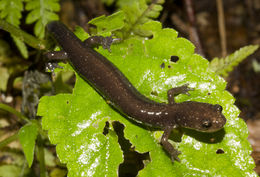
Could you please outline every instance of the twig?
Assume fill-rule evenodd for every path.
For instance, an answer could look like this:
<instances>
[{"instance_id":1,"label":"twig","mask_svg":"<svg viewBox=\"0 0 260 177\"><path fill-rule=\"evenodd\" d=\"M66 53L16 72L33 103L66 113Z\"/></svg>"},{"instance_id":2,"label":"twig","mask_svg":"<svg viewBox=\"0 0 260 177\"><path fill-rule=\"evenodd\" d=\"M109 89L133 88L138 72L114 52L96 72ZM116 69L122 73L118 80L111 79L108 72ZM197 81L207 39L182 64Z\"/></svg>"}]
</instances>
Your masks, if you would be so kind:
<instances>
[{"instance_id":1,"label":"twig","mask_svg":"<svg viewBox=\"0 0 260 177\"><path fill-rule=\"evenodd\" d=\"M222 0L216 0L217 5L218 17L219 31L221 43L221 49L222 57L225 57L227 54L227 48L226 37L225 24L224 13Z\"/></svg>"},{"instance_id":2,"label":"twig","mask_svg":"<svg viewBox=\"0 0 260 177\"><path fill-rule=\"evenodd\" d=\"M185 9L187 14L190 27L189 28L189 35L190 39L194 44L196 47L195 51L203 56L204 56L204 54L200 40L198 33L198 31L196 25L196 19L194 13L193 3L192 0L187 0L183 1L185 2Z\"/></svg>"}]
</instances>

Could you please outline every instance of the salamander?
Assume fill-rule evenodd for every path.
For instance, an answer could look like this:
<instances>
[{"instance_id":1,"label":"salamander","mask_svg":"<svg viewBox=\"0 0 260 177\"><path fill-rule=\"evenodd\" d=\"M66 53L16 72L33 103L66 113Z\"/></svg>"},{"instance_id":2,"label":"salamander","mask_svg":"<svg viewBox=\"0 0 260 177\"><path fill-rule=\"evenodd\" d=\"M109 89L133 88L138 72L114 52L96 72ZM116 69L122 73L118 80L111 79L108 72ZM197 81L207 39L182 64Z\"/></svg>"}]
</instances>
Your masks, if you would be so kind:
<instances>
[{"instance_id":1,"label":"salamander","mask_svg":"<svg viewBox=\"0 0 260 177\"><path fill-rule=\"evenodd\" d=\"M213 105L208 103L189 101L178 103L174 102L174 96L175 96L181 93L188 94L188 91L191 91L187 84L182 86L170 89L167 93L168 97L168 103L160 103L149 99L143 95L137 90L117 67L101 54L94 50L91 46L96 43L95 40L101 43L107 40L111 42L111 38L94 37L84 42L79 39L63 24L57 21L54 21L47 24L47 29L63 50L59 52L50 52L46 54L47 58L53 59L58 57L63 58L68 58L69 62L78 74L87 82L99 93L104 97L104 99L109 101L113 107L128 118L132 119L138 122L162 129L164 132L161 139L161 143L166 152L170 155L173 162L175 160L180 161L178 155L181 153L177 150L169 143L168 139L173 129L180 127L188 128L203 132L214 132L222 129L226 122L226 119L222 113L222 107L217 104Z\"/></svg>"}]
</instances>

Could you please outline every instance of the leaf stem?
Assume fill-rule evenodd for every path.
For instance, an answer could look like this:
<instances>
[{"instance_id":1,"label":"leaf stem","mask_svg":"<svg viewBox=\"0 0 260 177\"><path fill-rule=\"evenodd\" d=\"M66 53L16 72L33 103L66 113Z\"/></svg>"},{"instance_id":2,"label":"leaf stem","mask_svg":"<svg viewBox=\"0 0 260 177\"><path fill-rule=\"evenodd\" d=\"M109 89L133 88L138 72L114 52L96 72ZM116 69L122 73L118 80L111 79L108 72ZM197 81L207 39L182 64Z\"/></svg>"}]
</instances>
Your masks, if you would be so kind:
<instances>
[{"instance_id":1,"label":"leaf stem","mask_svg":"<svg viewBox=\"0 0 260 177\"><path fill-rule=\"evenodd\" d=\"M10 33L18 38L22 41L29 45L30 46L34 48L42 50L46 48L45 41L43 40L41 40L35 37L34 36L27 33L11 24L1 19L0 20L0 29L2 29Z\"/></svg>"}]
</instances>

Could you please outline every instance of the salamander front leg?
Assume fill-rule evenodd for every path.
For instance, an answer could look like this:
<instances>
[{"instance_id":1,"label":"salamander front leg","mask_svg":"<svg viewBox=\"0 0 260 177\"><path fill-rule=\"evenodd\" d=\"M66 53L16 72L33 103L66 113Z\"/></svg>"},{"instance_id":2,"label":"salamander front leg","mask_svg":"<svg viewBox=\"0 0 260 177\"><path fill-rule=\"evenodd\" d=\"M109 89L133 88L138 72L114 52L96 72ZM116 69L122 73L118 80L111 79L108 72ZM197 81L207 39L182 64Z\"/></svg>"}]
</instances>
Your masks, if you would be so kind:
<instances>
[{"instance_id":1,"label":"salamander front leg","mask_svg":"<svg viewBox=\"0 0 260 177\"><path fill-rule=\"evenodd\" d=\"M68 59L68 56L66 52L62 50L63 51L54 51L45 53L44 56L49 60L64 60Z\"/></svg>"},{"instance_id":2,"label":"salamander front leg","mask_svg":"<svg viewBox=\"0 0 260 177\"><path fill-rule=\"evenodd\" d=\"M66 61L68 58L68 56L66 52L64 51L54 51L50 52L46 52L44 55L47 59L46 66L46 70L50 70L54 75L54 69L57 68L61 68L63 67L59 66L57 62L60 61Z\"/></svg>"},{"instance_id":3,"label":"salamander front leg","mask_svg":"<svg viewBox=\"0 0 260 177\"><path fill-rule=\"evenodd\" d=\"M121 40L117 38L112 38L112 36L107 37L99 36L93 36L91 37L90 37L83 42L85 46L90 47L92 48L97 47L101 45L104 49L106 49L110 52L111 52L110 49L111 44L115 42Z\"/></svg>"},{"instance_id":4,"label":"salamander front leg","mask_svg":"<svg viewBox=\"0 0 260 177\"><path fill-rule=\"evenodd\" d=\"M169 154L171 157L172 162L174 162L174 160L178 160L176 161L180 162L180 158L179 160L178 156L181 152L173 148L175 147L171 146L173 145L169 143L168 139L170 135L172 130L173 130L173 127L166 127L164 130L164 132L161 139L161 143L164 148Z\"/></svg>"},{"instance_id":5,"label":"salamander front leg","mask_svg":"<svg viewBox=\"0 0 260 177\"><path fill-rule=\"evenodd\" d=\"M111 52L110 49L111 44L117 41L119 41L119 39L117 38L112 38L112 36L107 37L99 36L92 36L90 37L83 42L85 46L90 47L92 48L97 47L101 45L104 48L102 49L106 49L110 52Z\"/></svg>"},{"instance_id":6,"label":"salamander front leg","mask_svg":"<svg viewBox=\"0 0 260 177\"><path fill-rule=\"evenodd\" d=\"M189 95L188 91L192 91L194 90L193 88L189 88L188 85L189 84L186 84L179 87L176 87L168 90L167 94L168 96L168 103L170 104L174 104L175 102L174 97L181 93Z\"/></svg>"}]
</instances>

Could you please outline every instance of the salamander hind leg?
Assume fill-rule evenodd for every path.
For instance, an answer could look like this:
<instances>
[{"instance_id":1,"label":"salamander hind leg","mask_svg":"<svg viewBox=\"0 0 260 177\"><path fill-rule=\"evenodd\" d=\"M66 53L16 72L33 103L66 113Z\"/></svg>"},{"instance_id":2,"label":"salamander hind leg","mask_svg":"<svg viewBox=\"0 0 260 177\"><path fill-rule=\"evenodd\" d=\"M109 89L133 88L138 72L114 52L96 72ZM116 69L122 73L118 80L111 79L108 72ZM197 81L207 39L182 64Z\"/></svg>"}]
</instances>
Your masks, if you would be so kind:
<instances>
[{"instance_id":1,"label":"salamander hind leg","mask_svg":"<svg viewBox=\"0 0 260 177\"><path fill-rule=\"evenodd\" d=\"M186 84L184 85L170 89L169 89L167 93L168 99L168 103L170 104L174 104L175 102L174 97L181 93L189 95L188 91L192 91L194 90L193 88L189 88L188 85L189 84Z\"/></svg>"},{"instance_id":2,"label":"salamander hind leg","mask_svg":"<svg viewBox=\"0 0 260 177\"><path fill-rule=\"evenodd\" d=\"M164 131L163 135L161 139L161 143L165 150L166 151L168 152L171 157L172 162L174 162L175 159L176 161L180 162L180 159L178 157L179 154L181 154L181 152L173 148L175 147L171 146L173 145L169 143L168 139L170 135L172 130L173 130L173 127L166 127L164 130Z\"/></svg>"}]
</instances>

